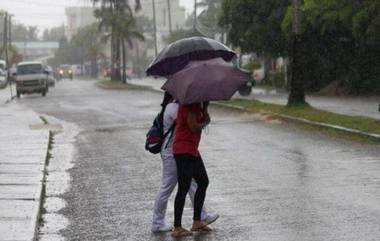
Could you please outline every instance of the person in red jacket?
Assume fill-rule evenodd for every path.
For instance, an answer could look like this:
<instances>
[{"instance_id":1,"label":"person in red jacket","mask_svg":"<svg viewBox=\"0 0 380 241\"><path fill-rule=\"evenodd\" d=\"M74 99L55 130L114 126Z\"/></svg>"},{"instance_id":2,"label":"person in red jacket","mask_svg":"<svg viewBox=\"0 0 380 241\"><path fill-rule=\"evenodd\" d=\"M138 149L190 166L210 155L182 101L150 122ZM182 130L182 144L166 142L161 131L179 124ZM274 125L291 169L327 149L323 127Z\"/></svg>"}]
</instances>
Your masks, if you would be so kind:
<instances>
[{"instance_id":1,"label":"person in red jacket","mask_svg":"<svg viewBox=\"0 0 380 241\"><path fill-rule=\"evenodd\" d=\"M173 152L177 167L178 184L178 188L175 200L174 211L175 215L174 222L174 229L171 235L175 237L187 236L192 234L191 231L209 231L211 230L205 222L201 221L201 213L206 194L206 190L209 182L206 170L201 156L198 150L199 145L203 128L210 123L210 117L207 110L208 104L206 102L187 105L180 105L178 109L173 148ZM182 227L182 222L181 224L183 210L187 193L190 187L192 178L197 182L197 188L194 199L194 209L193 224L190 231Z\"/></svg>"}]
</instances>

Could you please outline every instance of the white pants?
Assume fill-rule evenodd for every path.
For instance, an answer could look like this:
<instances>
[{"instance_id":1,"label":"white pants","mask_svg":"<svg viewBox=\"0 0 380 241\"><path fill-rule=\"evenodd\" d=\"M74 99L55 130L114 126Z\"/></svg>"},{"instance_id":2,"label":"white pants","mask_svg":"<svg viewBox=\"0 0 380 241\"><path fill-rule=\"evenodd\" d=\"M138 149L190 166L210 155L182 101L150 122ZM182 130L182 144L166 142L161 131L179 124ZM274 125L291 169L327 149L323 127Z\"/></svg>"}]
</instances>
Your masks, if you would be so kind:
<instances>
[{"instance_id":1,"label":"white pants","mask_svg":"<svg viewBox=\"0 0 380 241\"><path fill-rule=\"evenodd\" d=\"M177 169L174 157L171 153L162 153L161 157L163 161L163 169L160 189L156 197L154 206L152 227L162 227L166 224L165 217L167 206L168 200L175 187L177 183ZM188 194L189 193L190 198L192 203L193 203L195 193L197 188L197 185L193 178ZM201 219L204 220L207 216L206 208L203 207L201 215Z\"/></svg>"}]
</instances>

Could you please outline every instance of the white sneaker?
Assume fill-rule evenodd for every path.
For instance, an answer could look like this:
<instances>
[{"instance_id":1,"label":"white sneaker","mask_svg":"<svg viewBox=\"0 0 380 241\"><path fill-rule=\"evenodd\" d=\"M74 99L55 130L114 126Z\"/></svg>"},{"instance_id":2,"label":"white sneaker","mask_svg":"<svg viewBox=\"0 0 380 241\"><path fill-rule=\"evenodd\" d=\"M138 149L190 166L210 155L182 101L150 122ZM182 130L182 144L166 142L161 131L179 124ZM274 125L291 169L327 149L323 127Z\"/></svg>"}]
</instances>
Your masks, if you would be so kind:
<instances>
[{"instance_id":1,"label":"white sneaker","mask_svg":"<svg viewBox=\"0 0 380 241\"><path fill-rule=\"evenodd\" d=\"M216 221L219 217L220 216L216 213L210 213L212 214L208 214L206 218L203 220L201 221L207 222L205 223L210 224Z\"/></svg>"},{"instance_id":2,"label":"white sneaker","mask_svg":"<svg viewBox=\"0 0 380 241\"><path fill-rule=\"evenodd\" d=\"M154 233L164 232L168 232L173 230L172 226L170 226L166 224L167 225L162 226L158 226L160 227L156 226L152 227L151 231Z\"/></svg>"}]
</instances>

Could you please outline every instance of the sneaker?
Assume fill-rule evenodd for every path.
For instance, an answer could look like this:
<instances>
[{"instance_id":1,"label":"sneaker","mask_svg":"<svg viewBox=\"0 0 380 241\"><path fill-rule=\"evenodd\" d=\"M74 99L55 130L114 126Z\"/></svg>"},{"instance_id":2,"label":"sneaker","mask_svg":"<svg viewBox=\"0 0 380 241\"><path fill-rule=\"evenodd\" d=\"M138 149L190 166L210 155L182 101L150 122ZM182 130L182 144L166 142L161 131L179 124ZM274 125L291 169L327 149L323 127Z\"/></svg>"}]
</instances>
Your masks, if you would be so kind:
<instances>
[{"instance_id":1,"label":"sneaker","mask_svg":"<svg viewBox=\"0 0 380 241\"><path fill-rule=\"evenodd\" d=\"M163 225L165 226L159 226L161 227L156 226L152 227L151 231L154 233L164 232L168 232L173 230L173 228L172 227L168 225Z\"/></svg>"},{"instance_id":2,"label":"sneaker","mask_svg":"<svg viewBox=\"0 0 380 241\"><path fill-rule=\"evenodd\" d=\"M216 213L211 213L213 214L208 214L207 216L203 221L207 223L208 224L210 224L216 221L219 217L220 216Z\"/></svg>"}]
</instances>

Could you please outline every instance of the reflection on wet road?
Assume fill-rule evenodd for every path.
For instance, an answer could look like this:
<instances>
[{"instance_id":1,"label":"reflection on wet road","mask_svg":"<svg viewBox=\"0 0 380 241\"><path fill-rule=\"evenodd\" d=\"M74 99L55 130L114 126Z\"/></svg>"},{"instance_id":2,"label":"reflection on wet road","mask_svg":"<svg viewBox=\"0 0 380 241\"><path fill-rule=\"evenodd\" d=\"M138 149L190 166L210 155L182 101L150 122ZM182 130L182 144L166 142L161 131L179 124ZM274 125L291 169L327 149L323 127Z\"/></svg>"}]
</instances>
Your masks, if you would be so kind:
<instances>
[{"instance_id":1,"label":"reflection on wet road","mask_svg":"<svg viewBox=\"0 0 380 241\"><path fill-rule=\"evenodd\" d=\"M285 124L272 124L261 121L254 115L213 107L211 111L213 122L201 139L201 150L209 173L210 183L206 199L207 206L222 216L213 226L214 231L206 234L197 234L183 240L269 240L309 241L343 240L347 241L378 240L380 236L380 152L378 147L331 139L316 133L309 133ZM27 96L17 101L38 111L77 125L80 130L75 142L74 168L70 169L71 181L70 189L62 196L67 204L60 212L69 220L69 225L60 232L68 240L173 240L169 234L151 234L150 229L153 201L159 186L161 167L159 156L149 154L144 149L145 134L159 108L161 94L143 91L109 91L98 89L93 82L77 81L58 83L56 88L50 92L46 98ZM184 226L190 226L192 211L188 205L184 214ZM173 196L168 205L168 222L173 221Z\"/></svg>"}]
</instances>

